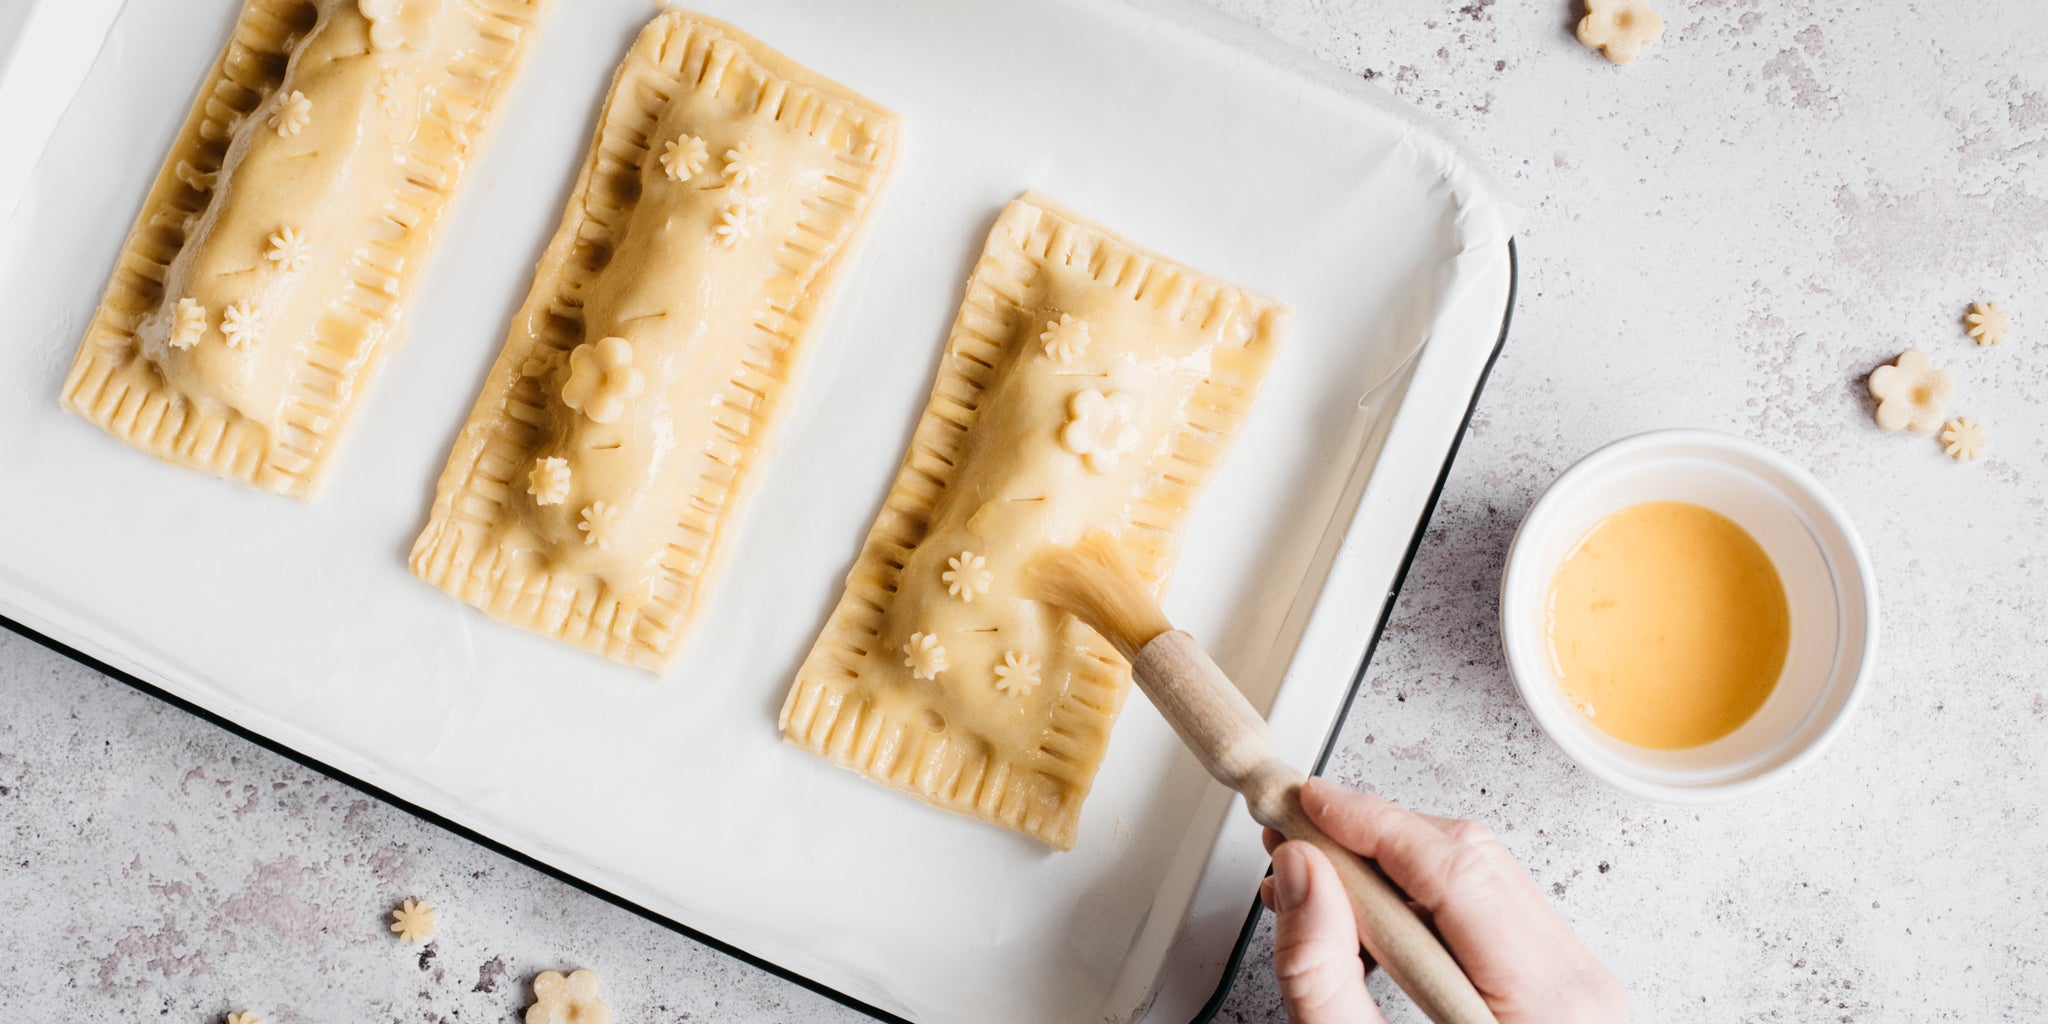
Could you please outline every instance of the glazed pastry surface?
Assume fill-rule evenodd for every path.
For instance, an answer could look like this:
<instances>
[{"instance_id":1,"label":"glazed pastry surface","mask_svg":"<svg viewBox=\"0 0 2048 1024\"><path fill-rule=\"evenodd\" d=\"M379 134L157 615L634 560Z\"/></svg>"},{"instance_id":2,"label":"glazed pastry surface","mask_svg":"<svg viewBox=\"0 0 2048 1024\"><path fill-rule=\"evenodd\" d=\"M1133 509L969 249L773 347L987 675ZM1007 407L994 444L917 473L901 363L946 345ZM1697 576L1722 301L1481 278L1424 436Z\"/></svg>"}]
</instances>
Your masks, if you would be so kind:
<instances>
[{"instance_id":1,"label":"glazed pastry surface","mask_svg":"<svg viewBox=\"0 0 2048 1024\"><path fill-rule=\"evenodd\" d=\"M249 0L171 151L122 252L63 388L63 405L160 459L302 499L311 496L381 360L396 342L402 316L449 206L480 153L481 144L549 0Z\"/></svg>"},{"instance_id":2,"label":"glazed pastry surface","mask_svg":"<svg viewBox=\"0 0 2048 1024\"><path fill-rule=\"evenodd\" d=\"M430 521L411 554L415 574L493 616L624 663L659 672L673 662L712 585L777 428L785 397L823 321L834 281L858 237L894 161L896 117L718 21L670 9L645 27L617 73L595 140L562 222L439 483Z\"/></svg>"},{"instance_id":3,"label":"glazed pastry surface","mask_svg":"<svg viewBox=\"0 0 2048 1024\"><path fill-rule=\"evenodd\" d=\"M1286 307L1145 252L1031 193L1007 205L986 242L951 333L934 388L901 470L849 576L847 588L788 694L780 720L788 741L941 807L1019 831L1063 850L1073 845L1080 811L1128 688L1130 668L1109 644L1068 615L1024 596L1019 575L1036 553L1106 529L1128 549L1156 594L1169 572L1187 514L1239 430L1289 316Z\"/></svg>"}]
</instances>

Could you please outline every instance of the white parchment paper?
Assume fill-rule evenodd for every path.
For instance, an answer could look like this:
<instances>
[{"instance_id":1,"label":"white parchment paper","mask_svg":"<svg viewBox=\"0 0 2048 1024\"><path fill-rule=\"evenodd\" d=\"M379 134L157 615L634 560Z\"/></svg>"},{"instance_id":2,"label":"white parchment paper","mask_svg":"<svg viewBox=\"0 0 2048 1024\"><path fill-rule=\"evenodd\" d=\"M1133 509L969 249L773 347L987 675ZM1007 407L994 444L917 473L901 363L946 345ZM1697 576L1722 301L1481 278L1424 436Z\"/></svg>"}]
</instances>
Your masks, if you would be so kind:
<instances>
[{"instance_id":1,"label":"white parchment paper","mask_svg":"<svg viewBox=\"0 0 2048 1024\"><path fill-rule=\"evenodd\" d=\"M1175 1015L1208 995L1263 867L1253 831L1139 697L1129 705L1084 816L1078 849L1065 854L909 800L781 745L774 721L787 683L834 599L922 406L969 265L1002 202L1033 187L1146 246L1296 305L1296 320L1244 436L1196 516L1167 610L1209 643L1304 763L1312 758L1339 707L1500 326L1514 213L1456 147L1379 97L1207 13L1173 4L742 0L701 5L906 116L902 167L831 314L716 598L679 670L658 680L495 623L410 577L404 563L446 454L558 216L614 64L653 8L646 0L560 0L430 269L403 348L388 362L319 500L306 506L156 463L57 408L59 385L130 221L238 7L234 0L130 1L58 125L0 239L0 302L10 325L0 369L0 611L327 763L672 918L896 1013L937 1022L1132 1020L1148 1004Z\"/></svg>"}]
</instances>

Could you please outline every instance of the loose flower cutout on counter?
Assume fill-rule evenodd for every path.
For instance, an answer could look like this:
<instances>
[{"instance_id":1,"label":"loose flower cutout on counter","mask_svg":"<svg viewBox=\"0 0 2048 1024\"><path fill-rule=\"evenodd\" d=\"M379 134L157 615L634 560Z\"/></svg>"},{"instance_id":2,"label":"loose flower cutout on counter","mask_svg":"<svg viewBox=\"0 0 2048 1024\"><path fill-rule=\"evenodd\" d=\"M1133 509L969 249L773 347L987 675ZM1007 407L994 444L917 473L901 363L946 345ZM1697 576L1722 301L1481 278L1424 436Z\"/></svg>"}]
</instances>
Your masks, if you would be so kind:
<instances>
[{"instance_id":1,"label":"loose flower cutout on counter","mask_svg":"<svg viewBox=\"0 0 2048 1024\"><path fill-rule=\"evenodd\" d=\"M1064 367L1085 354L1091 340L1087 323L1066 313L1061 313L1057 321L1049 321L1040 336L1046 355Z\"/></svg>"},{"instance_id":2,"label":"loose flower cutout on counter","mask_svg":"<svg viewBox=\"0 0 2048 1024\"><path fill-rule=\"evenodd\" d=\"M1949 422L1940 435L1946 454L1958 462L1972 461L1980 457L1988 444L1988 437L1976 420L1966 417L1960 417Z\"/></svg>"},{"instance_id":3,"label":"loose flower cutout on counter","mask_svg":"<svg viewBox=\"0 0 2048 1024\"><path fill-rule=\"evenodd\" d=\"M1918 349L1907 349L1891 364L1881 366L1872 372L1868 380L1869 391L1879 402L1875 415L1877 424L1886 431L1905 429L1931 436L1941 427L1947 402L1953 397L1955 386L1951 373L1933 367L1928 357Z\"/></svg>"},{"instance_id":4,"label":"loose flower cutout on counter","mask_svg":"<svg viewBox=\"0 0 2048 1024\"><path fill-rule=\"evenodd\" d=\"M963 550L959 555L947 559L948 569L941 574L942 582L946 584L948 595L967 603L988 592L993 582L993 574L986 566L986 557Z\"/></svg>"},{"instance_id":5,"label":"loose flower cutout on counter","mask_svg":"<svg viewBox=\"0 0 2048 1024\"><path fill-rule=\"evenodd\" d=\"M721 174L728 186L735 189L750 188L758 181L762 171L762 164L754 149L749 143L742 141L726 151Z\"/></svg>"},{"instance_id":6,"label":"loose flower cutout on counter","mask_svg":"<svg viewBox=\"0 0 2048 1024\"><path fill-rule=\"evenodd\" d=\"M246 1011L228 1013L225 1018L225 1024L265 1024L255 1013Z\"/></svg>"},{"instance_id":7,"label":"loose flower cutout on counter","mask_svg":"<svg viewBox=\"0 0 2048 1024\"><path fill-rule=\"evenodd\" d=\"M402 906L392 911L391 931L399 936L402 941L413 944L421 944L432 938L438 931L438 910L425 902L408 899L403 901Z\"/></svg>"},{"instance_id":8,"label":"loose flower cutout on counter","mask_svg":"<svg viewBox=\"0 0 2048 1024\"><path fill-rule=\"evenodd\" d=\"M2010 314L1995 302L1979 302L1973 304L1965 319L1968 335L1980 346L2000 345L2010 334L2012 327Z\"/></svg>"},{"instance_id":9,"label":"loose flower cutout on counter","mask_svg":"<svg viewBox=\"0 0 2048 1024\"><path fill-rule=\"evenodd\" d=\"M1084 389L1073 393L1068 404L1068 421L1060 432L1060 443L1068 451L1080 457L1091 472L1106 473L1137 444L1141 433L1134 422L1135 405L1127 395L1113 393L1107 395L1092 389Z\"/></svg>"},{"instance_id":10,"label":"loose flower cutout on counter","mask_svg":"<svg viewBox=\"0 0 2048 1024\"><path fill-rule=\"evenodd\" d=\"M293 273L303 270L311 261L312 247L309 241L293 227L283 227L268 237L265 258L287 273Z\"/></svg>"},{"instance_id":11,"label":"loose flower cutout on counter","mask_svg":"<svg viewBox=\"0 0 2048 1024\"><path fill-rule=\"evenodd\" d=\"M666 143L660 161L662 167L669 180L680 182L687 181L701 172L708 161L708 149L703 139L690 135L684 135Z\"/></svg>"},{"instance_id":12,"label":"loose flower cutout on counter","mask_svg":"<svg viewBox=\"0 0 2048 1024\"><path fill-rule=\"evenodd\" d=\"M932 680L948 668L947 653L934 636L921 632L913 632L904 648L904 663L911 671L914 678Z\"/></svg>"},{"instance_id":13,"label":"loose flower cutout on counter","mask_svg":"<svg viewBox=\"0 0 2048 1024\"><path fill-rule=\"evenodd\" d=\"M1662 17L1644 0L1587 0L1587 13L1578 24L1577 37L1582 44L1601 53L1613 64L1626 64L1640 54L1643 49L1660 38L1664 29Z\"/></svg>"},{"instance_id":14,"label":"loose flower cutout on counter","mask_svg":"<svg viewBox=\"0 0 2048 1024\"><path fill-rule=\"evenodd\" d=\"M619 513L618 506L601 499L582 509L577 529L585 534L584 540L586 545L593 545L603 552L611 549L612 535Z\"/></svg>"},{"instance_id":15,"label":"loose flower cutout on counter","mask_svg":"<svg viewBox=\"0 0 2048 1024\"><path fill-rule=\"evenodd\" d=\"M543 457L537 459L529 475L528 493L535 497L537 504L545 506L562 504L566 499L571 485L571 471L566 459L559 457Z\"/></svg>"},{"instance_id":16,"label":"loose flower cutout on counter","mask_svg":"<svg viewBox=\"0 0 2048 1024\"><path fill-rule=\"evenodd\" d=\"M235 349L241 349L254 343L261 330L261 319L256 309L247 301L233 303L226 309L220 329L228 346Z\"/></svg>"},{"instance_id":17,"label":"loose flower cutout on counter","mask_svg":"<svg viewBox=\"0 0 2048 1024\"><path fill-rule=\"evenodd\" d=\"M570 376L563 389L562 400L569 408L581 412L594 423L604 424L615 422L623 415L629 402L640 395L645 387L645 377L633 364L632 345L625 338L606 337L595 343L581 343L569 354Z\"/></svg>"},{"instance_id":18,"label":"loose flower cutout on counter","mask_svg":"<svg viewBox=\"0 0 2048 1024\"><path fill-rule=\"evenodd\" d=\"M1005 651L1001 662L994 667L995 685L1001 693L1019 696L1028 696L1039 683L1039 665L1028 655L1013 651Z\"/></svg>"},{"instance_id":19,"label":"loose flower cutout on counter","mask_svg":"<svg viewBox=\"0 0 2048 1024\"><path fill-rule=\"evenodd\" d=\"M188 297L179 300L176 306L175 321L168 339L168 344L175 349L190 349L200 341L207 328L207 309L195 300Z\"/></svg>"},{"instance_id":20,"label":"loose flower cutout on counter","mask_svg":"<svg viewBox=\"0 0 2048 1024\"><path fill-rule=\"evenodd\" d=\"M295 137L310 124L313 109L310 99L301 91L293 90L281 99L269 118L268 124L281 137Z\"/></svg>"},{"instance_id":21,"label":"loose flower cutout on counter","mask_svg":"<svg viewBox=\"0 0 2048 1024\"><path fill-rule=\"evenodd\" d=\"M544 971L533 980L534 1004L527 1009L524 1019L526 1024L609 1024L611 1017L608 1007L599 995L600 980L597 974L587 969L578 969L567 976L555 971Z\"/></svg>"}]
</instances>

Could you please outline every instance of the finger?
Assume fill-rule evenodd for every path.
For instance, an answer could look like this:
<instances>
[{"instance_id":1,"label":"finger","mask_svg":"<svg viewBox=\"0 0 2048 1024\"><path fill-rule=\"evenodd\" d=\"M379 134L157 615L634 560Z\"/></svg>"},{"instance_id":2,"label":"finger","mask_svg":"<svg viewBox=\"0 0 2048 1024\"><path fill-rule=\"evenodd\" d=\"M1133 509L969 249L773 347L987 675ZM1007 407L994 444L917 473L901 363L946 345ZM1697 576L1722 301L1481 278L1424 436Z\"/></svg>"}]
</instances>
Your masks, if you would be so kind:
<instances>
[{"instance_id":1,"label":"finger","mask_svg":"<svg viewBox=\"0 0 2048 1024\"><path fill-rule=\"evenodd\" d=\"M1267 911L1275 912L1274 891L1274 880L1269 877L1262 881L1259 890L1259 898Z\"/></svg>"},{"instance_id":2,"label":"finger","mask_svg":"<svg viewBox=\"0 0 2048 1024\"><path fill-rule=\"evenodd\" d=\"M1469 853L1453 836L1424 817L1370 793L1350 793L1325 780L1312 778L1301 790L1302 807L1311 819L1337 842L1378 863L1387 876L1413 900L1432 910L1438 909L1450 891L1453 874L1469 867ZM1460 823L1453 828L1470 827L1470 823Z\"/></svg>"},{"instance_id":3,"label":"finger","mask_svg":"<svg viewBox=\"0 0 2048 1024\"><path fill-rule=\"evenodd\" d=\"M1286 838L1275 829L1265 828L1262 834L1262 842L1266 851L1270 855Z\"/></svg>"},{"instance_id":4,"label":"finger","mask_svg":"<svg viewBox=\"0 0 2048 1024\"><path fill-rule=\"evenodd\" d=\"M1385 1023L1366 991L1364 963L1360 960L1357 928L1349 903L1334 869L1320 851L1305 843L1289 841L1275 850L1273 885L1277 917L1274 945L1275 974L1290 1020L1297 1024L1359 1024L1363 1022Z\"/></svg>"}]
</instances>

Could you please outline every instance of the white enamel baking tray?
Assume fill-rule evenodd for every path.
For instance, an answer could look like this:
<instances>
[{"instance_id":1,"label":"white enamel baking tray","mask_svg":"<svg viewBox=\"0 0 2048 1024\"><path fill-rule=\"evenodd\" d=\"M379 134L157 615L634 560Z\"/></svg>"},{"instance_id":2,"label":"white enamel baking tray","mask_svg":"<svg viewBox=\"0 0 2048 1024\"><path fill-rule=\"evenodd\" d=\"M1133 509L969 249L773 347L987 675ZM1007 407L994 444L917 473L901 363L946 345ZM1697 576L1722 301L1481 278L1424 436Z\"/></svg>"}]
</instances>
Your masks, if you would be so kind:
<instances>
[{"instance_id":1,"label":"white enamel baking tray","mask_svg":"<svg viewBox=\"0 0 2048 1024\"><path fill-rule=\"evenodd\" d=\"M927 1022L1188 1021L1219 991L1265 865L1254 826L1199 769L1141 697L1127 708L1070 854L939 812L781 745L774 721L786 685L837 593L923 403L969 265L1002 202L1032 187L1171 257L1294 303L1298 315L1245 434L1196 514L1167 608L1209 643L1303 765L1315 762L1342 711L1505 326L1515 212L1456 145L1373 90L1190 3L708 0L701 6L903 114L909 126L901 167L823 333L712 608L680 668L658 680L495 623L411 578L404 564L444 458L556 221L614 63L654 7L646 0L560 0L424 283L404 348L388 363L320 499L305 506L155 463L57 408L59 384L129 222L236 10L236 0L130 0L76 89L26 93L62 110L0 233L0 534L0 616L235 728L874 1013Z\"/></svg>"}]
</instances>

